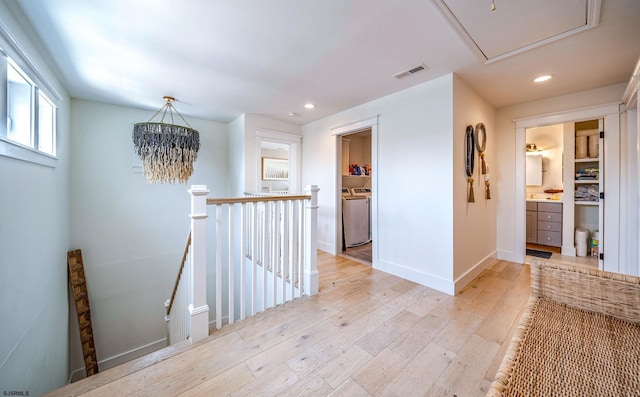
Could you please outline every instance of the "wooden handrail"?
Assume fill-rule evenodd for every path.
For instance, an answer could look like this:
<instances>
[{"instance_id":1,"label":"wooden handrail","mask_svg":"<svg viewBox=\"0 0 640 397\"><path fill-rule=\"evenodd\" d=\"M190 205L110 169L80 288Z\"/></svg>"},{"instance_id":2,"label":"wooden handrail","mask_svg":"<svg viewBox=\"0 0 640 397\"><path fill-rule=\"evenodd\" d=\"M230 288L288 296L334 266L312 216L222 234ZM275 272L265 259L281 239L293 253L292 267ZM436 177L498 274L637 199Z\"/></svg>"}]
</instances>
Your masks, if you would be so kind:
<instances>
[{"instance_id":1,"label":"wooden handrail","mask_svg":"<svg viewBox=\"0 0 640 397\"><path fill-rule=\"evenodd\" d=\"M206 201L207 205L230 204L241 203L258 202L279 201L283 201L304 200L311 199L311 195L287 195L285 196L264 196L252 197L230 198L208 198Z\"/></svg>"},{"instance_id":2,"label":"wooden handrail","mask_svg":"<svg viewBox=\"0 0 640 397\"><path fill-rule=\"evenodd\" d=\"M185 249L183 255L180 267L174 286L169 303L167 307L166 314L169 315L171 311L172 307L179 284L184 267L191 243L191 230L189 233Z\"/></svg>"}]
</instances>

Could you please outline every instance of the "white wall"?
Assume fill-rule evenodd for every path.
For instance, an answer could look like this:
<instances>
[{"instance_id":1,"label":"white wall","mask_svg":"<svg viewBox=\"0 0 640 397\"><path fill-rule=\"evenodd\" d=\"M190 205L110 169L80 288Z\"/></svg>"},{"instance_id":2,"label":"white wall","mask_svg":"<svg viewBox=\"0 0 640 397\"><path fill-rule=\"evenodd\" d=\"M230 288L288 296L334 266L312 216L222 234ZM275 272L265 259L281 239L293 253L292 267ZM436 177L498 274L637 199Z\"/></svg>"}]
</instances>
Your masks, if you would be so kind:
<instances>
[{"instance_id":1,"label":"white wall","mask_svg":"<svg viewBox=\"0 0 640 397\"><path fill-rule=\"evenodd\" d=\"M303 184L317 184L320 188L318 218L318 248L336 254L338 249L336 245L337 221L336 205L339 196L336 186L339 164L336 147L339 140L331 134L331 128L378 115L378 163L373 172L378 184L378 239L377 243L379 260L375 265L378 269L443 290L452 290L453 246L453 192L452 187L453 137L453 75L448 75L367 103L303 126Z\"/></svg>"},{"instance_id":2,"label":"white wall","mask_svg":"<svg viewBox=\"0 0 640 397\"><path fill-rule=\"evenodd\" d=\"M163 301L169 299L189 230L190 197L187 191L191 184L205 184L211 192L208 197L227 197L228 176L227 163L228 136L225 124L189 118L190 124L200 132L201 148L194 166L195 170L187 185L148 184L143 174L133 170L134 155L131 135L134 122L147 121L153 112L73 99L71 112L72 149L71 180L71 249L82 249L90 299L97 355L102 369L132 358L164 345L165 330ZM75 368L81 368L83 363L75 361ZM72 359L79 358L77 352Z\"/></svg>"},{"instance_id":3,"label":"white wall","mask_svg":"<svg viewBox=\"0 0 640 397\"><path fill-rule=\"evenodd\" d=\"M451 181L453 189L453 247L454 257L453 278L455 282L455 292L459 291L482 271L488 263L486 260L495 254L496 240L496 186L494 180L495 176L497 152L497 137L495 123L495 109L476 93L458 76L454 76L453 102L454 106L453 123L453 173ZM468 125L476 126L481 121L486 127L486 141L485 156L491 184L491 199L486 199L484 177L481 173L481 160L477 150L474 171L474 203L467 203L467 176L465 170L465 132Z\"/></svg>"},{"instance_id":4,"label":"white wall","mask_svg":"<svg viewBox=\"0 0 640 397\"><path fill-rule=\"evenodd\" d=\"M245 190L245 181L246 167L244 159L245 145L245 114L243 114L227 125L229 146L227 151L228 153L228 167L229 177L228 179L229 187L228 191L231 197L243 197Z\"/></svg>"},{"instance_id":5,"label":"white wall","mask_svg":"<svg viewBox=\"0 0 640 397\"><path fill-rule=\"evenodd\" d=\"M516 179L516 172L522 172L522 180L524 180L524 169L515 163L515 151L524 151L526 147L516 147L516 138L513 120L521 118L550 114L575 109L611 103L617 103L621 100L626 84L620 84L596 89L497 109L497 149L500 154L497 159L496 185L497 211L497 241L498 257L515 261L514 255L517 241L524 241L524 236L515 236L515 219L521 216L523 223L525 214L516 213L515 207Z\"/></svg>"},{"instance_id":6,"label":"white wall","mask_svg":"<svg viewBox=\"0 0 640 397\"><path fill-rule=\"evenodd\" d=\"M19 21L14 18L4 2L0 0L0 20L32 59L47 82L53 86L63 98L57 102L57 166L53 168L0 156L0 390L5 391L27 391L35 397L67 383L69 372L69 362L66 252L69 241L68 207L69 187L69 120L70 102L66 91L48 67L49 61L38 52L39 44L32 41L33 33L20 27Z\"/></svg>"}]
</instances>

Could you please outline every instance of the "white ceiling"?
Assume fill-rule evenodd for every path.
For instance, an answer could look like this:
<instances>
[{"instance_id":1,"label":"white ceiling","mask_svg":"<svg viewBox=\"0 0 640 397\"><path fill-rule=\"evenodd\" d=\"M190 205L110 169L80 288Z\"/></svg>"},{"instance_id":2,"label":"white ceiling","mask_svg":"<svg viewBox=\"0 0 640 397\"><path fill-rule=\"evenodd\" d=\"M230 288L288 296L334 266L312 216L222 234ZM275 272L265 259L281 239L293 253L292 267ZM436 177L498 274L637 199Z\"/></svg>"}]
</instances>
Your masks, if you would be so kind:
<instances>
[{"instance_id":1,"label":"white ceiling","mask_svg":"<svg viewBox=\"0 0 640 397\"><path fill-rule=\"evenodd\" d=\"M228 122L244 113L262 114L267 117L303 124L455 71L495 108L628 81L640 54L640 0L602 0L595 28L580 29L587 21L587 8L597 8L601 0L495 0L496 11L491 12L491 0L396 0L392 1L346 0L301 1L297 0L85 0L19 0L6 3L13 13L25 15L44 44L72 97L156 110L162 106L164 94L176 97L175 107L186 116ZM429 69L400 80L392 76L422 63ZM542 73L553 73L556 78L535 87L530 80ZM501 59L502 55L542 40L544 45ZM546 37L560 34L561 39L547 44ZM308 111L302 105L312 101L317 107ZM579 32L569 35L564 33L577 27ZM469 35L460 34L460 25Z\"/></svg>"}]
</instances>

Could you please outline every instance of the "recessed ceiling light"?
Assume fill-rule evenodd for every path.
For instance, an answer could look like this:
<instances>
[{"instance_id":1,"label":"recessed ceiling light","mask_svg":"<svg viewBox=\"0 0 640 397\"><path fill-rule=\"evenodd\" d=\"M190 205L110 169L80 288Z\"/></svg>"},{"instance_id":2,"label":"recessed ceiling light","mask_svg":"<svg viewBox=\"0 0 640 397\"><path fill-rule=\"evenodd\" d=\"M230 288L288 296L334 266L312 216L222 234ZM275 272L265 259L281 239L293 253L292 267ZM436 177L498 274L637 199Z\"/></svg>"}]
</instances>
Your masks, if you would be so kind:
<instances>
[{"instance_id":1,"label":"recessed ceiling light","mask_svg":"<svg viewBox=\"0 0 640 397\"><path fill-rule=\"evenodd\" d=\"M554 75L549 74L545 75L542 75L537 77L533 80L535 83L539 83L547 81L554 77L552 76Z\"/></svg>"},{"instance_id":2,"label":"recessed ceiling light","mask_svg":"<svg viewBox=\"0 0 640 397\"><path fill-rule=\"evenodd\" d=\"M288 114L290 117L294 117L298 116L298 114L294 112L288 112Z\"/></svg>"},{"instance_id":3,"label":"recessed ceiling light","mask_svg":"<svg viewBox=\"0 0 640 397\"><path fill-rule=\"evenodd\" d=\"M307 109L311 109L315 108L315 105L311 103L308 103L303 106Z\"/></svg>"}]
</instances>

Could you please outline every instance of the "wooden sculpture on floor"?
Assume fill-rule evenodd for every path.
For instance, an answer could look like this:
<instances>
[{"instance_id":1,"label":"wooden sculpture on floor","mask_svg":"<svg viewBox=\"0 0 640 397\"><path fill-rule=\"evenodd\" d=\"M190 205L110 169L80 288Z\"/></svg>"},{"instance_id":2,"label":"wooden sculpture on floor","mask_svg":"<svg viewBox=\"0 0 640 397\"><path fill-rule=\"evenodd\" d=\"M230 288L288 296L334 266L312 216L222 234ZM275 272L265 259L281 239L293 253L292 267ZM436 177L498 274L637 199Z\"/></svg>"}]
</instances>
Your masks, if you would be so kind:
<instances>
[{"instance_id":1,"label":"wooden sculpture on floor","mask_svg":"<svg viewBox=\"0 0 640 397\"><path fill-rule=\"evenodd\" d=\"M81 250L68 251L67 258L69 273L69 277L76 309L80 334L82 350L84 359L87 377L98 373L99 371L93 335L90 307L84 270Z\"/></svg>"}]
</instances>

